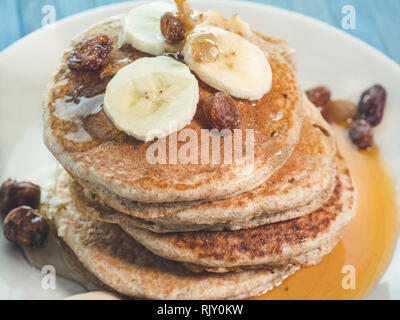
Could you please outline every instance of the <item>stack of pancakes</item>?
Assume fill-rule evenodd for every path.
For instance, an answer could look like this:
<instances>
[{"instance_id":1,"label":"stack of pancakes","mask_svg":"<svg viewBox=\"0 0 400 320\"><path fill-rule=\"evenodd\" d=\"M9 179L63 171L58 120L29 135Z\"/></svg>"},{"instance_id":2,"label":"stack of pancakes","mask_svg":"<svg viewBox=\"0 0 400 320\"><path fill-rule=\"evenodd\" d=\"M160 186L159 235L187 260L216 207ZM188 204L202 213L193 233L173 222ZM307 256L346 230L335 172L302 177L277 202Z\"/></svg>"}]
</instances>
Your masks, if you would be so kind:
<instances>
[{"instance_id":1,"label":"stack of pancakes","mask_svg":"<svg viewBox=\"0 0 400 320\"><path fill-rule=\"evenodd\" d=\"M233 299L254 296L269 290L300 268L318 264L336 245L355 212L355 191L346 163L336 150L336 142L331 128L299 89L293 53L285 42L253 31L248 39L257 45L268 55L273 74L272 90L259 101L235 100L242 118L242 130L254 129L254 164L249 168L246 163L219 164L151 164L146 161L146 150L153 142L141 142L117 130L107 118L101 108L104 91L110 79L123 65L146 55L131 47L113 48L107 65L98 71L81 74L70 72L66 62L72 47L67 52L48 89L44 105L46 145L69 174L60 173L53 196L64 200L50 215L63 245L78 261L84 274L89 274L107 287L129 297L164 299ZM99 35L106 35L116 43L121 26L119 16L94 26L75 39L71 46ZM199 111L188 127L199 133L206 126ZM200 81L200 102L217 91ZM178 141L178 150L185 143Z\"/></svg>"}]
</instances>

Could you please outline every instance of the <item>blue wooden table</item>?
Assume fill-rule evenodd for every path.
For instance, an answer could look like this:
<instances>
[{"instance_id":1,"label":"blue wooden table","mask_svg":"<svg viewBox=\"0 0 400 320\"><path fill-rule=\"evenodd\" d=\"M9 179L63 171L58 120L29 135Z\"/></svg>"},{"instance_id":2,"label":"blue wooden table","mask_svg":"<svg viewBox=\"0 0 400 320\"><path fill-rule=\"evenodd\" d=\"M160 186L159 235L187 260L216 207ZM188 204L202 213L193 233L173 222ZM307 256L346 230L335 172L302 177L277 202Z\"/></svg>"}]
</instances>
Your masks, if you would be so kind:
<instances>
[{"instance_id":1,"label":"blue wooden table","mask_svg":"<svg viewBox=\"0 0 400 320\"><path fill-rule=\"evenodd\" d=\"M341 11L350 5L355 9L356 17L356 28L347 30L346 31L372 45L400 64L400 0L248 0L252 2L258 2L275 6L298 12L326 22L342 29L342 20L346 14ZM41 27L43 18L49 13L49 5L53 6L57 20L61 19L70 15L99 6L120 2L128 0L0 0L0 51L20 38Z\"/></svg>"}]
</instances>

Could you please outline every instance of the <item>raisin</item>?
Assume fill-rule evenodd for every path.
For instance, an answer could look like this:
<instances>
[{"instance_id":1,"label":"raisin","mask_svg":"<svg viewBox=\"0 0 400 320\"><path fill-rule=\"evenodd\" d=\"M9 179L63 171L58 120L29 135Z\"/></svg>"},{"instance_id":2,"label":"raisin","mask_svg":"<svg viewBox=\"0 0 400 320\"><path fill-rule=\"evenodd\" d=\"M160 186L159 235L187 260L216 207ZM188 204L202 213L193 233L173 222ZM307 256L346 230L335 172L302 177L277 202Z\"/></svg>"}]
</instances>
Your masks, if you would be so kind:
<instances>
[{"instance_id":1,"label":"raisin","mask_svg":"<svg viewBox=\"0 0 400 320\"><path fill-rule=\"evenodd\" d=\"M207 121L210 128L219 130L220 131L227 129L231 130L239 128L241 125L241 118L239 112L235 103L233 99L228 95L222 92L218 92L218 93L211 95L205 99L202 105L203 114L206 121Z\"/></svg>"},{"instance_id":2,"label":"raisin","mask_svg":"<svg viewBox=\"0 0 400 320\"><path fill-rule=\"evenodd\" d=\"M16 208L9 213L4 221L3 227L3 231L6 238L8 240L23 246L35 248L43 245L49 233L50 229L46 220L42 218L38 211L26 206L22 206L17 208Z\"/></svg>"},{"instance_id":3,"label":"raisin","mask_svg":"<svg viewBox=\"0 0 400 320\"><path fill-rule=\"evenodd\" d=\"M107 36L99 36L83 42L75 48L68 58L68 65L71 70L79 72L94 71L98 70L105 62L111 51L113 43Z\"/></svg>"},{"instance_id":4,"label":"raisin","mask_svg":"<svg viewBox=\"0 0 400 320\"><path fill-rule=\"evenodd\" d=\"M306 94L309 100L317 107L323 107L327 105L330 101L331 97L331 93L329 89L321 86L322 87L318 87L311 90L306 91Z\"/></svg>"},{"instance_id":5,"label":"raisin","mask_svg":"<svg viewBox=\"0 0 400 320\"><path fill-rule=\"evenodd\" d=\"M352 141L360 150L366 150L372 147L373 143L373 136L372 127L367 121L363 120L356 120L358 121L354 122L350 128L349 134Z\"/></svg>"},{"instance_id":6,"label":"raisin","mask_svg":"<svg viewBox=\"0 0 400 320\"><path fill-rule=\"evenodd\" d=\"M334 122L338 123L342 123L355 118L357 113L357 105L351 101L345 100L335 100L330 102L322 108L322 114L325 119L326 120L331 123Z\"/></svg>"},{"instance_id":7,"label":"raisin","mask_svg":"<svg viewBox=\"0 0 400 320\"><path fill-rule=\"evenodd\" d=\"M358 107L358 118L363 119L369 122L372 126L376 126L380 124L383 118L385 106L386 106L386 96L387 98L386 90L380 85L375 85L364 92L361 97Z\"/></svg>"},{"instance_id":8,"label":"raisin","mask_svg":"<svg viewBox=\"0 0 400 320\"><path fill-rule=\"evenodd\" d=\"M161 30L162 34L165 38L167 43L174 44L178 43L183 40L184 40L185 36L185 31L184 24L176 17L172 13L168 12L162 16L161 21Z\"/></svg>"},{"instance_id":9,"label":"raisin","mask_svg":"<svg viewBox=\"0 0 400 320\"><path fill-rule=\"evenodd\" d=\"M24 205L29 206L35 209L39 208L40 203L41 191L40 186L34 184L29 182L17 182L11 179L8 179L1 185L0 190L0 211L3 215L7 215L11 210L17 207Z\"/></svg>"}]
</instances>

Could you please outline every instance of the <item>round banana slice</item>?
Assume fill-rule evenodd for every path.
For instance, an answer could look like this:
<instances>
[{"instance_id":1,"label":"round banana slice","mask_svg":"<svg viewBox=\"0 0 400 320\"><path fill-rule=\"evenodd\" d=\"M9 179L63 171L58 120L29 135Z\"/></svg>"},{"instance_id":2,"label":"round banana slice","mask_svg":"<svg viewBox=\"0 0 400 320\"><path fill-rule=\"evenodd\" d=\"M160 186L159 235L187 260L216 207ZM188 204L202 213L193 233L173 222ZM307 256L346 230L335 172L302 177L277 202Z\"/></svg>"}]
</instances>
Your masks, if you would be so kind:
<instances>
[{"instance_id":1,"label":"round banana slice","mask_svg":"<svg viewBox=\"0 0 400 320\"><path fill-rule=\"evenodd\" d=\"M162 15L167 12L176 12L177 10L175 5L163 2L151 2L153 3L146 4L133 8L122 20L122 29L119 36L119 47L121 47L125 44L129 44L138 50L156 56L161 55L165 52L176 52L178 47L165 42L165 39L161 32L160 23Z\"/></svg>"},{"instance_id":2,"label":"round banana slice","mask_svg":"<svg viewBox=\"0 0 400 320\"><path fill-rule=\"evenodd\" d=\"M256 100L261 99L264 95L270 91L272 84L272 71L270 65L266 56L261 49L244 38L237 34L211 25L207 23L202 23L197 26L189 36L183 50L185 62L191 70L195 72L200 79L212 87L230 94L235 97L251 100Z\"/></svg>"},{"instance_id":3,"label":"round banana slice","mask_svg":"<svg viewBox=\"0 0 400 320\"><path fill-rule=\"evenodd\" d=\"M119 70L109 83L106 89L104 100L104 110L109 118L118 129L140 140L150 141L156 138L162 138L187 126L192 120L195 114L199 100L199 88L198 81L186 65L166 56L148 58L142 58L135 61Z\"/></svg>"}]
</instances>

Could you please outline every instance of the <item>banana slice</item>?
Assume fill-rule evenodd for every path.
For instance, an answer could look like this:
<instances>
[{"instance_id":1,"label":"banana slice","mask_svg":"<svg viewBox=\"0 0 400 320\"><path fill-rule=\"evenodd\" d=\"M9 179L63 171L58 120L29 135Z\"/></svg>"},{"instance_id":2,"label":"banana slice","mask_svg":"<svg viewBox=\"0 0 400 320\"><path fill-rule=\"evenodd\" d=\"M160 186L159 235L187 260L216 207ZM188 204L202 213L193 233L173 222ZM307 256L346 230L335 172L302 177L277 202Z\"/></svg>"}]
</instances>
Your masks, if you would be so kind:
<instances>
[{"instance_id":1,"label":"banana slice","mask_svg":"<svg viewBox=\"0 0 400 320\"><path fill-rule=\"evenodd\" d=\"M185 62L191 70L195 72L200 79L212 87L230 94L235 97L251 100L256 100L261 99L264 95L270 91L272 84L272 73L270 65L266 56L261 49L244 38L235 33L211 25L207 23L202 23L197 26L188 38L183 50Z\"/></svg>"},{"instance_id":2,"label":"banana slice","mask_svg":"<svg viewBox=\"0 0 400 320\"><path fill-rule=\"evenodd\" d=\"M175 5L163 2L151 2L153 3L146 4L133 8L122 20L122 29L119 36L119 47L121 47L125 44L129 44L138 50L156 56L161 55L166 52L175 52L178 50L178 46L169 44L165 42L165 39L161 32L160 21L163 14L167 12L176 12L177 10Z\"/></svg>"},{"instance_id":3,"label":"banana slice","mask_svg":"<svg viewBox=\"0 0 400 320\"><path fill-rule=\"evenodd\" d=\"M104 110L109 118L118 129L140 140L150 141L157 137L162 138L187 126L192 120L195 114L199 100L199 90L198 81L186 65L166 56L161 56L152 58L141 58L119 70L107 86L104 101Z\"/></svg>"}]
</instances>

